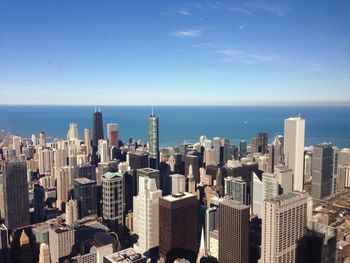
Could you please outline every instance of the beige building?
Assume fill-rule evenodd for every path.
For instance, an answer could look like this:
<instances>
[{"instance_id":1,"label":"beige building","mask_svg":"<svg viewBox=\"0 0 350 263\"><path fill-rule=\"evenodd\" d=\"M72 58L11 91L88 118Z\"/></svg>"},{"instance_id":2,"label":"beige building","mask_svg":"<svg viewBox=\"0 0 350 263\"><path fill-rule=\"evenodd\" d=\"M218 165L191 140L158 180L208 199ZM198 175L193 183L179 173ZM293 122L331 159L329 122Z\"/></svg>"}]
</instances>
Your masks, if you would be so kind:
<instances>
[{"instance_id":1,"label":"beige building","mask_svg":"<svg viewBox=\"0 0 350 263\"><path fill-rule=\"evenodd\" d=\"M296 262L296 258L297 240L303 237L307 229L307 196L305 193L297 192L292 192L287 194L281 195L274 198L263 201L262 216L262 230L261 257L258 263L292 263Z\"/></svg>"}]
</instances>

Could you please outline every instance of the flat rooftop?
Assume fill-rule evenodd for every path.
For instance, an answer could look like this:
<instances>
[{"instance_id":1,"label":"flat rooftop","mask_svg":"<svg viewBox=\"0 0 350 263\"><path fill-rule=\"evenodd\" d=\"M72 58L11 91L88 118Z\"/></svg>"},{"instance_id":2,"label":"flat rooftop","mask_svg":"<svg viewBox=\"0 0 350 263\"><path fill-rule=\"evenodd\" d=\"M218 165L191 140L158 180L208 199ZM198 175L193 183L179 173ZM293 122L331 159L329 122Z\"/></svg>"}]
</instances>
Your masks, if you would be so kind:
<instances>
[{"instance_id":1,"label":"flat rooftop","mask_svg":"<svg viewBox=\"0 0 350 263\"><path fill-rule=\"evenodd\" d=\"M96 182L94 181L84 177L82 177L80 178L74 179L74 182L76 182L80 184L91 184Z\"/></svg>"},{"instance_id":2,"label":"flat rooftop","mask_svg":"<svg viewBox=\"0 0 350 263\"><path fill-rule=\"evenodd\" d=\"M146 257L141 254L136 252L133 248L129 248L125 249L107 256L104 256L104 261L102 262L120 263L124 263L141 262L146 262Z\"/></svg>"},{"instance_id":3,"label":"flat rooftop","mask_svg":"<svg viewBox=\"0 0 350 263\"><path fill-rule=\"evenodd\" d=\"M185 199L190 198L195 196L194 194L186 192L182 192L184 193L178 193L165 196L161 197L159 197L169 202L172 202Z\"/></svg>"}]
</instances>

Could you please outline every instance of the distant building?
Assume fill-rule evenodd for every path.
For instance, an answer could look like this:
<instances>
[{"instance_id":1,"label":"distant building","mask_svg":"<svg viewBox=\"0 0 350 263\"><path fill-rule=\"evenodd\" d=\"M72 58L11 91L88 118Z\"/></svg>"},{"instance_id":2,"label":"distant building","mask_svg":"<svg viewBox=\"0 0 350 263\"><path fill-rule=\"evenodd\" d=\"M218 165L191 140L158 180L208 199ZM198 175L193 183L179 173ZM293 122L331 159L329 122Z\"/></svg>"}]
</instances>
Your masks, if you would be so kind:
<instances>
[{"instance_id":1,"label":"distant building","mask_svg":"<svg viewBox=\"0 0 350 263\"><path fill-rule=\"evenodd\" d=\"M293 118L285 119L284 132L284 157L286 165L293 170L293 190L299 191L303 191L303 183L304 185L303 176L303 169L304 151L305 129L305 119L298 117Z\"/></svg>"},{"instance_id":2,"label":"distant building","mask_svg":"<svg viewBox=\"0 0 350 263\"><path fill-rule=\"evenodd\" d=\"M154 169L159 169L159 120L153 112L153 109L152 112L149 118L149 167L153 168Z\"/></svg>"},{"instance_id":3,"label":"distant building","mask_svg":"<svg viewBox=\"0 0 350 263\"><path fill-rule=\"evenodd\" d=\"M34 215L34 219L35 223L39 223L45 220L45 208L44 210L45 202L45 191L44 187L38 184L35 184L34 186L33 193L34 197L33 199Z\"/></svg>"},{"instance_id":4,"label":"distant building","mask_svg":"<svg viewBox=\"0 0 350 263\"><path fill-rule=\"evenodd\" d=\"M265 200L263 202L262 225L261 257L258 263L297 262L297 250L300 249L298 242L300 240L304 237L307 227L307 198L306 194L298 192L294 192L278 196L274 198Z\"/></svg>"},{"instance_id":5,"label":"distant building","mask_svg":"<svg viewBox=\"0 0 350 263\"><path fill-rule=\"evenodd\" d=\"M241 140L240 143L239 150L239 154L240 158L245 157L247 152L247 142L245 140Z\"/></svg>"},{"instance_id":6,"label":"distant building","mask_svg":"<svg viewBox=\"0 0 350 263\"><path fill-rule=\"evenodd\" d=\"M98 142L100 139L104 139L103 125L103 121L102 114L99 110L98 112L95 108L95 112L93 114L93 129L92 148L92 164L97 165L98 161L97 153L98 149Z\"/></svg>"},{"instance_id":7,"label":"distant building","mask_svg":"<svg viewBox=\"0 0 350 263\"><path fill-rule=\"evenodd\" d=\"M180 194L177 194L165 196L159 199L159 250L160 256L170 262L180 257L185 257L185 253L189 257L194 253L194 261L196 257L197 243L197 198L195 195L188 193L184 193Z\"/></svg>"},{"instance_id":8,"label":"distant building","mask_svg":"<svg viewBox=\"0 0 350 263\"><path fill-rule=\"evenodd\" d=\"M16 228L29 225L30 224L29 207L29 199L27 179L26 161L5 161L2 165L2 174L0 174L0 181L2 181L0 188L0 206L1 216L5 219L5 224L9 230L13 230Z\"/></svg>"},{"instance_id":9,"label":"distant building","mask_svg":"<svg viewBox=\"0 0 350 263\"><path fill-rule=\"evenodd\" d=\"M322 199L331 195L332 193L333 166L333 148L331 144L322 144L318 145L315 145L313 150L312 161L312 190L311 194L313 198L318 199Z\"/></svg>"},{"instance_id":10,"label":"distant building","mask_svg":"<svg viewBox=\"0 0 350 263\"><path fill-rule=\"evenodd\" d=\"M107 126L108 142L108 146L111 147L115 146L119 147L119 137L118 124L114 123L111 123L107 124Z\"/></svg>"},{"instance_id":11,"label":"distant building","mask_svg":"<svg viewBox=\"0 0 350 263\"><path fill-rule=\"evenodd\" d=\"M78 178L74 180L74 199L77 201L78 205L78 210L79 218L81 218L92 215L97 215L97 199L96 186L96 182L86 178L82 177L83 178Z\"/></svg>"},{"instance_id":12,"label":"distant building","mask_svg":"<svg viewBox=\"0 0 350 263\"><path fill-rule=\"evenodd\" d=\"M219 263L249 263L249 227L250 207L242 204L242 203L232 200L225 199L219 203Z\"/></svg>"}]
</instances>

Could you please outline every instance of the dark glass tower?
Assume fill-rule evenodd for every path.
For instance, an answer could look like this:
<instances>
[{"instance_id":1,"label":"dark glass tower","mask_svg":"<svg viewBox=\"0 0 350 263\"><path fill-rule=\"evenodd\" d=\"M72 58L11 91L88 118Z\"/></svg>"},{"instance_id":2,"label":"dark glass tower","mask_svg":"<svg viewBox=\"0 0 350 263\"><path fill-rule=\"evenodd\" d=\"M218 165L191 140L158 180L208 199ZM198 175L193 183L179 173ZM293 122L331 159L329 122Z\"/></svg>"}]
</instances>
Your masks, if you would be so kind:
<instances>
[{"instance_id":1,"label":"dark glass tower","mask_svg":"<svg viewBox=\"0 0 350 263\"><path fill-rule=\"evenodd\" d=\"M101 110L96 110L95 108L95 112L93 114L93 131L92 150L92 156L91 161L96 167L98 163L97 151L98 149L98 140L100 139L104 139L103 124L102 112L99 111Z\"/></svg>"},{"instance_id":2,"label":"dark glass tower","mask_svg":"<svg viewBox=\"0 0 350 263\"><path fill-rule=\"evenodd\" d=\"M39 223L44 221L45 219L45 212L44 207L45 203L45 194L44 187L38 184L35 184L34 187L34 199L33 203L34 209L34 213L35 223Z\"/></svg>"},{"instance_id":3,"label":"dark glass tower","mask_svg":"<svg viewBox=\"0 0 350 263\"><path fill-rule=\"evenodd\" d=\"M96 215L97 213L97 201L96 182L87 178L81 177L83 178L78 178L74 180L74 199L77 200L78 204L78 208L79 218L81 218L92 215Z\"/></svg>"},{"instance_id":4,"label":"dark glass tower","mask_svg":"<svg viewBox=\"0 0 350 263\"><path fill-rule=\"evenodd\" d=\"M152 113L149 118L149 166L154 169L158 169L159 165L159 120L157 116L152 112Z\"/></svg>"}]
</instances>

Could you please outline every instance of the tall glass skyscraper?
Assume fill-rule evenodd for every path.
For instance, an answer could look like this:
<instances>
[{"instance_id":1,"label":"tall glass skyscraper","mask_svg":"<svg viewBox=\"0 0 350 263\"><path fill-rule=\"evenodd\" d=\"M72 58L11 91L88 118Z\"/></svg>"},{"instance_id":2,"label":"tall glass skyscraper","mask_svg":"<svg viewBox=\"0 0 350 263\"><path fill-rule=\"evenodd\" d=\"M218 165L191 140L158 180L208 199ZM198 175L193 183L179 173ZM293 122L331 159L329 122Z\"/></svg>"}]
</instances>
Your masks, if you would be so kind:
<instances>
[{"instance_id":1,"label":"tall glass skyscraper","mask_svg":"<svg viewBox=\"0 0 350 263\"><path fill-rule=\"evenodd\" d=\"M95 109L95 111L93 114L93 133L92 150L92 154L91 163L95 165L97 165L98 161L97 153L98 147L98 140L100 139L104 139L103 126L103 122L102 113L98 110Z\"/></svg>"},{"instance_id":2,"label":"tall glass skyscraper","mask_svg":"<svg viewBox=\"0 0 350 263\"><path fill-rule=\"evenodd\" d=\"M159 165L159 120L157 116L152 112L149 118L149 166L154 169L158 169Z\"/></svg>"}]
</instances>

